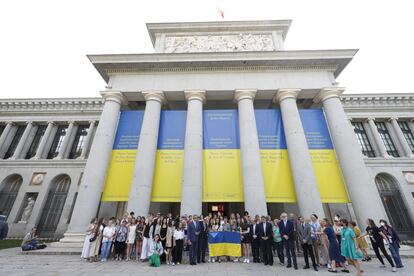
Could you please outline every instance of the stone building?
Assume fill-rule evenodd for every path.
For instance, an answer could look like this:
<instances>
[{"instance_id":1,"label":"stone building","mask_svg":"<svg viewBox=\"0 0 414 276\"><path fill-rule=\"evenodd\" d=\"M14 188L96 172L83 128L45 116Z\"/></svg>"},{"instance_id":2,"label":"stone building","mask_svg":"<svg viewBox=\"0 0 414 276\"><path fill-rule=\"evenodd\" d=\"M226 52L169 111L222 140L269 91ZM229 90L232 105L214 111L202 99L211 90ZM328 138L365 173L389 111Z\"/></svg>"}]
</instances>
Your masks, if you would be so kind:
<instances>
[{"instance_id":1,"label":"stone building","mask_svg":"<svg viewBox=\"0 0 414 276\"><path fill-rule=\"evenodd\" d=\"M344 88L337 86L336 78L353 58L358 50L284 50L284 43L291 21L287 20L264 21L167 23L146 24L155 50L150 54L88 55L90 60L107 84L99 98L0 99L0 210L7 215L10 228L9 236L21 236L36 224L41 236L59 238L64 235L63 242L80 241L90 219L97 216L120 216L126 211L132 211L141 216L150 212L165 212L192 214L221 211L225 213L248 211L252 214L270 214L277 217L283 210L308 215L314 213L332 218L335 214L353 219L364 225L364 218L387 218L405 238L414 236L414 94L346 94ZM212 131L206 125L207 113L219 110L235 114L235 152L208 154L206 136L215 131L218 138L225 128ZM261 134L259 110L275 111L281 123L281 136ZM166 146L178 145L176 155L162 158L162 127L169 127L178 132L182 129L181 140L170 139ZM120 132L133 130L138 123L121 124L123 114L141 115L139 132L117 140ZM317 122L326 130L327 136L308 129L313 119L306 118L307 110L320 110L323 118ZM133 147L122 160L114 158L115 144L128 140ZM266 152L265 138L276 144L283 140L286 147L271 149L284 151L277 158ZM270 199L270 191L277 194L280 187L293 190L290 200ZM242 195L219 201L227 185L239 187ZM157 198L154 194L170 190L168 180L179 194L169 201L167 196ZM166 112L181 111L183 127L175 126L176 119L167 120ZM344 191L346 200L335 201L335 194L325 198L325 193L335 192L338 187ZM217 160L232 159L232 170L221 169ZM318 143L331 144L330 153L316 153ZM126 187L129 191L120 198L110 194ZM278 162L286 162L283 169L274 169ZM116 162L120 171L110 171ZM212 146L226 146L222 140ZM116 180L108 184L110 175Z\"/></svg>"}]
</instances>

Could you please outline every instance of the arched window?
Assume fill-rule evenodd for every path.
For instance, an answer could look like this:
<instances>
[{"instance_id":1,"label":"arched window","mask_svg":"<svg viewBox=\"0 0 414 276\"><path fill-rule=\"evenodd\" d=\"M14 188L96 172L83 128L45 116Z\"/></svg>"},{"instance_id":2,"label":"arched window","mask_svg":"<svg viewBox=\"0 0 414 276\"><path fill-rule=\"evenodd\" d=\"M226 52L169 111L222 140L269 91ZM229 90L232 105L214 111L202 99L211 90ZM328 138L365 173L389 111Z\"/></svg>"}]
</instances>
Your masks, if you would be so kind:
<instances>
[{"instance_id":1,"label":"arched window","mask_svg":"<svg viewBox=\"0 0 414 276\"><path fill-rule=\"evenodd\" d=\"M45 205L42 211L38 225L37 224L39 236L44 237L54 237L55 233L61 217L63 209L71 183L71 180L69 176L65 174L62 174L57 176L52 180L47 197Z\"/></svg>"},{"instance_id":2,"label":"arched window","mask_svg":"<svg viewBox=\"0 0 414 276\"><path fill-rule=\"evenodd\" d=\"M397 232L407 237L414 237L414 225L411 216L408 211L403 199L399 188L398 183L394 177L390 175L385 173L381 173L376 176L375 181L383 203L391 224Z\"/></svg>"},{"instance_id":3,"label":"arched window","mask_svg":"<svg viewBox=\"0 0 414 276\"><path fill-rule=\"evenodd\" d=\"M2 211L8 217L12 208L23 180L22 176L17 174L13 174L8 176L2 181L2 182L0 186L0 211Z\"/></svg>"}]
</instances>

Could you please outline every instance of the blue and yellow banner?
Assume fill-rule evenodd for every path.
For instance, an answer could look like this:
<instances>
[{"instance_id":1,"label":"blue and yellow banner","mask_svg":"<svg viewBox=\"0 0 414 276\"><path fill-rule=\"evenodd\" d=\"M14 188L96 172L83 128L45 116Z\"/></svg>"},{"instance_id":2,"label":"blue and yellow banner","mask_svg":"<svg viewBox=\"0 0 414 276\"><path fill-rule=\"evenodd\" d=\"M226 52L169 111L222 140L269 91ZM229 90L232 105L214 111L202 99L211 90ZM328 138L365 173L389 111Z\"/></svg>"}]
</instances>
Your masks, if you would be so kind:
<instances>
[{"instance_id":1,"label":"blue and yellow banner","mask_svg":"<svg viewBox=\"0 0 414 276\"><path fill-rule=\"evenodd\" d=\"M244 202L243 190L240 154L238 110L204 110L203 115L203 202ZM283 125L280 111L275 109L255 110L255 112L267 202L296 202L295 189L291 173ZM185 131L186 123L186 111L161 111L158 142L152 194L152 202L180 202L181 196ZM349 202L347 193L323 113L322 109L299 110L317 180L322 202L327 203L344 203ZM110 163L107 172L106 183L101 201L127 201L129 193L144 112L140 111L121 111Z\"/></svg>"},{"instance_id":2,"label":"blue and yellow banner","mask_svg":"<svg viewBox=\"0 0 414 276\"><path fill-rule=\"evenodd\" d=\"M272 109L261 109L255 110L256 124L258 133L260 152L261 156L263 177L264 177L265 190L267 202L296 202L296 196L292 177L290 167L285 136L280 110Z\"/></svg>"},{"instance_id":3,"label":"blue and yellow banner","mask_svg":"<svg viewBox=\"0 0 414 276\"><path fill-rule=\"evenodd\" d=\"M135 161L137 148L143 119L144 112L139 110L140 111L122 111L119 119L117 131L114 143L110 162L108 167L105 186L102 197L102 201L128 201L128 199Z\"/></svg>"},{"instance_id":4,"label":"blue and yellow banner","mask_svg":"<svg viewBox=\"0 0 414 276\"><path fill-rule=\"evenodd\" d=\"M157 150L152 193L152 202L181 202L182 181L183 165L184 146L187 111L162 111L160 121L159 133Z\"/></svg>"},{"instance_id":5,"label":"blue and yellow banner","mask_svg":"<svg viewBox=\"0 0 414 276\"><path fill-rule=\"evenodd\" d=\"M322 109L303 109L299 111L312 161L322 203L346 203L350 201L345 187L340 169L332 143L329 132Z\"/></svg>"},{"instance_id":6,"label":"blue and yellow banner","mask_svg":"<svg viewBox=\"0 0 414 276\"><path fill-rule=\"evenodd\" d=\"M243 202L244 198L243 196L242 179L240 159L239 132L238 125L238 115L237 110L205 110L203 114L203 202Z\"/></svg>"},{"instance_id":7,"label":"blue and yellow banner","mask_svg":"<svg viewBox=\"0 0 414 276\"><path fill-rule=\"evenodd\" d=\"M241 239L240 232L232 232L225 231L221 232L211 232L208 234L209 254L212 257L220 256L224 256L241 257Z\"/></svg>"}]
</instances>

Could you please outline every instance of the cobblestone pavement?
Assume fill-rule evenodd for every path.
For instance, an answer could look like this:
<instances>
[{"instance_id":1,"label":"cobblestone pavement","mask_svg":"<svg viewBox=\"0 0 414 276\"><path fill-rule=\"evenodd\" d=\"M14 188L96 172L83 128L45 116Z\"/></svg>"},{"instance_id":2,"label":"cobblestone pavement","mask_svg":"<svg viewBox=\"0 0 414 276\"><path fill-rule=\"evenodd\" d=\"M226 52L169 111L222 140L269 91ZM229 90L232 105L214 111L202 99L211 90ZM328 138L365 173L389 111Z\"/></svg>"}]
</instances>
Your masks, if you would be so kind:
<instances>
[{"instance_id":1,"label":"cobblestone pavement","mask_svg":"<svg viewBox=\"0 0 414 276\"><path fill-rule=\"evenodd\" d=\"M171 266L163 265L159 268L148 267L148 263L141 263L136 261L122 262L109 261L105 263L90 263L80 260L79 256L75 255L23 255L19 253L19 249L15 249L0 250L0 276L29 275L39 275L43 276L54 275L108 275L112 276L129 275L149 275L153 276L162 275L186 275L231 276L235 275L239 276L250 275L258 276L263 275L309 275L334 275L323 268L318 272L311 270L302 270L303 259L299 257L299 270L288 269L279 265L275 265L271 267L261 264L225 263L211 263L194 266L187 265ZM404 259L405 268L399 269L397 273L392 273L390 267L380 269L378 260L374 259L368 263L363 263L363 267L365 271L364 275L379 275L383 276L388 275L414 275L414 258ZM355 275L355 270L351 267L351 274L341 273L335 275Z\"/></svg>"}]
</instances>

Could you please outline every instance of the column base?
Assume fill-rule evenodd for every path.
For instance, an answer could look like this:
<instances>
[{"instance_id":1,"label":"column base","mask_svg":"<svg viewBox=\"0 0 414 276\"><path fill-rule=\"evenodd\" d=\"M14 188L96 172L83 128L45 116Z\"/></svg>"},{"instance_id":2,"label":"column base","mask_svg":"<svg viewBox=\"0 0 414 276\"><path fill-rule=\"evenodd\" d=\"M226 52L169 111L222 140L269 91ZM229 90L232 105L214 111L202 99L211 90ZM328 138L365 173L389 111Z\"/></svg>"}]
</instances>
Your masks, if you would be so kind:
<instances>
[{"instance_id":1,"label":"column base","mask_svg":"<svg viewBox=\"0 0 414 276\"><path fill-rule=\"evenodd\" d=\"M85 234L83 233L66 232L64 235L65 236L58 241L62 244L73 245L69 247L73 247L77 244L79 244L80 247L82 247L84 242L85 236Z\"/></svg>"}]
</instances>

